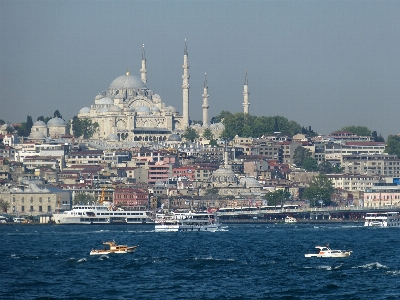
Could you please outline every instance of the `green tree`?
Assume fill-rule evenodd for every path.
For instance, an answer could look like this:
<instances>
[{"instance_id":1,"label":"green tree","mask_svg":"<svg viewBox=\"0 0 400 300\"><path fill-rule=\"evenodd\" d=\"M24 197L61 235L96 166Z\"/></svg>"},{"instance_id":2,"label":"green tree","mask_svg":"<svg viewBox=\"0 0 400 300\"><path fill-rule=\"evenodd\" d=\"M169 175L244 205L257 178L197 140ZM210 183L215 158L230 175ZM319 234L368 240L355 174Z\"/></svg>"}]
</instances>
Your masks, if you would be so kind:
<instances>
[{"instance_id":1,"label":"green tree","mask_svg":"<svg viewBox=\"0 0 400 300\"><path fill-rule=\"evenodd\" d=\"M371 134L371 130L364 126L346 126L342 128L341 131L345 131L353 133L359 136L370 136Z\"/></svg>"},{"instance_id":2,"label":"green tree","mask_svg":"<svg viewBox=\"0 0 400 300\"><path fill-rule=\"evenodd\" d=\"M56 110L53 115L55 117L61 118L62 120L62 116L58 110Z\"/></svg>"},{"instance_id":3,"label":"green tree","mask_svg":"<svg viewBox=\"0 0 400 300\"><path fill-rule=\"evenodd\" d=\"M317 160L311 157L307 157L303 160L302 164L302 168L306 170L307 171L317 171L318 169L318 165Z\"/></svg>"},{"instance_id":4,"label":"green tree","mask_svg":"<svg viewBox=\"0 0 400 300\"><path fill-rule=\"evenodd\" d=\"M219 115L212 118L211 117L211 121L212 125L214 123L219 123L227 116L232 114L228 111L222 110L224 111L221 111Z\"/></svg>"},{"instance_id":5,"label":"green tree","mask_svg":"<svg viewBox=\"0 0 400 300\"><path fill-rule=\"evenodd\" d=\"M385 141L381 134L379 134L379 137L376 131L372 131L371 136L372 137L374 142L385 142Z\"/></svg>"},{"instance_id":6,"label":"green tree","mask_svg":"<svg viewBox=\"0 0 400 300\"><path fill-rule=\"evenodd\" d=\"M317 175L319 176L314 176L310 183L309 187L306 188L303 194L303 197L310 200L310 206L314 207L320 205L318 201L322 200L324 206L330 205L331 201L331 196L334 192L334 188L332 182L329 178L324 175Z\"/></svg>"},{"instance_id":7,"label":"green tree","mask_svg":"<svg viewBox=\"0 0 400 300\"><path fill-rule=\"evenodd\" d=\"M301 146L298 146L294 151L293 160L294 164L298 167L302 167L303 163L306 158L311 158L311 154L310 150L305 148Z\"/></svg>"},{"instance_id":8,"label":"green tree","mask_svg":"<svg viewBox=\"0 0 400 300\"><path fill-rule=\"evenodd\" d=\"M323 174L329 174L333 173L333 166L330 162L326 161L324 161L320 163L318 167L319 172Z\"/></svg>"},{"instance_id":9,"label":"green tree","mask_svg":"<svg viewBox=\"0 0 400 300\"><path fill-rule=\"evenodd\" d=\"M74 196L73 203L75 205L91 205L95 204L95 199L93 195L84 193L79 193Z\"/></svg>"},{"instance_id":10,"label":"green tree","mask_svg":"<svg viewBox=\"0 0 400 300\"><path fill-rule=\"evenodd\" d=\"M187 127L185 131L182 135L187 141L193 141L199 138L199 136L195 129L191 128L192 127Z\"/></svg>"},{"instance_id":11,"label":"green tree","mask_svg":"<svg viewBox=\"0 0 400 300\"><path fill-rule=\"evenodd\" d=\"M288 200L291 196L292 195L288 192L280 189L273 192L268 192L265 196L266 201L268 206L282 206L286 200L287 198Z\"/></svg>"},{"instance_id":12,"label":"green tree","mask_svg":"<svg viewBox=\"0 0 400 300\"><path fill-rule=\"evenodd\" d=\"M96 122L93 123L91 119L87 118L79 118L75 116L74 116L72 125L73 133L74 137L79 137L83 136L84 139L90 139L98 129L99 127L98 123Z\"/></svg>"},{"instance_id":13,"label":"green tree","mask_svg":"<svg viewBox=\"0 0 400 300\"><path fill-rule=\"evenodd\" d=\"M203 133L202 137L207 140L212 140L214 136L213 135L212 131L208 128L206 128Z\"/></svg>"},{"instance_id":14,"label":"green tree","mask_svg":"<svg viewBox=\"0 0 400 300\"><path fill-rule=\"evenodd\" d=\"M387 141L386 145L385 150L388 154L392 154L397 155L398 158L400 158L400 136L396 135L389 135Z\"/></svg>"},{"instance_id":15,"label":"green tree","mask_svg":"<svg viewBox=\"0 0 400 300\"><path fill-rule=\"evenodd\" d=\"M10 206L9 202L5 200L2 198L0 198L0 208L2 212L7 213L7 211Z\"/></svg>"},{"instance_id":16,"label":"green tree","mask_svg":"<svg viewBox=\"0 0 400 300\"><path fill-rule=\"evenodd\" d=\"M27 133L26 131L26 136L30 134L32 126L33 126L33 121L31 116L27 116L26 129Z\"/></svg>"},{"instance_id":17,"label":"green tree","mask_svg":"<svg viewBox=\"0 0 400 300\"><path fill-rule=\"evenodd\" d=\"M6 122L2 119L0 119L0 125L4 125Z\"/></svg>"},{"instance_id":18,"label":"green tree","mask_svg":"<svg viewBox=\"0 0 400 300\"><path fill-rule=\"evenodd\" d=\"M12 134L15 130L12 126L11 124L8 124L6 128L7 135L8 134Z\"/></svg>"}]
</instances>

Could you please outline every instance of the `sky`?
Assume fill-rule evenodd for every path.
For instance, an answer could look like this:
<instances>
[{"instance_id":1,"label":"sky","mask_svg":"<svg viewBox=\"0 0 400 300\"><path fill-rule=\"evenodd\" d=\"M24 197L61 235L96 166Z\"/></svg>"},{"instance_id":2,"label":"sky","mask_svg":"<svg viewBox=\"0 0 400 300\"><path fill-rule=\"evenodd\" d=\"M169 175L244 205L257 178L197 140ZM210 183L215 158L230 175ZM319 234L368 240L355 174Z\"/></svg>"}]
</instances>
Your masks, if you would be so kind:
<instances>
[{"instance_id":1,"label":"sky","mask_svg":"<svg viewBox=\"0 0 400 300\"><path fill-rule=\"evenodd\" d=\"M321 134L328 134L345 126L365 126L384 136L400 133L400 17L400 1L339 0L335 1L291 0L215 1L89 0L0 0L0 119L13 123L24 122L29 114L35 122L38 116L53 116L54 110L59 110L65 120L77 115L81 108L93 104L96 95L106 90L114 79L129 71L140 78L142 45L144 44L147 64L147 87L160 95L163 102L174 107L182 114L182 70L184 47L186 38L189 58L190 108L189 115L192 120L202 120L202 96L206 72L209 95L209 117L217 116L223 109L234 113L243 112L243 87L247 71L249 87L250 114L257 116L283 116Z\"/></svg>"}]
</instances>

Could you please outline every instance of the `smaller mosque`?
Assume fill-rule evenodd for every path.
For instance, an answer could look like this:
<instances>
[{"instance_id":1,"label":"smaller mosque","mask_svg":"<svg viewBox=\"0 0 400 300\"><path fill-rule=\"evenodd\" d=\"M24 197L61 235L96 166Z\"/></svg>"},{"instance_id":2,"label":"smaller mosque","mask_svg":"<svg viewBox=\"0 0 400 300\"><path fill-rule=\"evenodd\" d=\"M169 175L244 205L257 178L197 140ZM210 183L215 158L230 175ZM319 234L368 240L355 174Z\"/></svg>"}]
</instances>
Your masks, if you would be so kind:
<instances>
[{"instance_id":1,"label":"smaller mosque","mask_svg":"<svg viewBox=\"0 0 400 300\"><path fill-rule=\"evenodd\" d=\"M187 46L185 41L183 62L182 103L182 114L174 107L164 103L159 95L147 87L147 79L146 58L143 44L142 57L142 65L140 78L133 75L128 72L112 81L106 91L102 92L95 97L94 102L90 107L83 107L78 114L78 118L87 118L100 125L98 130L91 139L109 142L158 142L179 141L182 134L189 126L197 131L200 137L207 128L211 130L214 138L218 138L224 129L223 123L209 124L208 111L209 107L207 78L205 78L202 107L203 111L203 125L190 125L189 116L189 68ZM247 75L246 73L244 109L248 114L248 104Z\"/></svg>"},{"instance_id":2,"label":"smaller mosque","mask_svg":"<svg viewBox=\"0 0 400 300\"><path fill-rule=\"evenodd\" d=\"M46 123L42 121L36 121L32 126L30 135L28 137L29 140L36 141L44 141L49 137L52 139L57 139L62 136L67 134L67 124L62 118L54 117Z\"/></svg>"}]
</instances>

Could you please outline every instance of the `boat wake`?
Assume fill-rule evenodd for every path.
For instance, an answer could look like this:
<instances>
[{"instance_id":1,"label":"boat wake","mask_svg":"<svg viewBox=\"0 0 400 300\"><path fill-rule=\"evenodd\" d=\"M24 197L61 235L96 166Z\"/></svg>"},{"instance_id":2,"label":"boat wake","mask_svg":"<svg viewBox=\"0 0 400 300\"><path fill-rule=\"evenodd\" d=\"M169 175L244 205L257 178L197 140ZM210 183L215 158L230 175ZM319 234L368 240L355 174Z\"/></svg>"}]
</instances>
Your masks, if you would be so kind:
<instances>
[{"instance_id":1,"label":"boat wake","mask_svg":"<svg viewBox=\"0 0 400 300\"><path fill-rule=\"evenodd\" d=\"M87 261L87 259L86 258L82 258L78 260L77 263L82 263Z\"/></svg>"},{"instance_id":2,"label":"boat wake","mask_svg":"<svg viewBox=\"0 0 400 300\"><path fill-rule=\"evenodd\" d=\"M371 269L386 269L390 268L386 266L381 264L378 262L373 262L375 263L371 263L355 267L352 268L356 268Z\"/></svg>"}]
</instances>

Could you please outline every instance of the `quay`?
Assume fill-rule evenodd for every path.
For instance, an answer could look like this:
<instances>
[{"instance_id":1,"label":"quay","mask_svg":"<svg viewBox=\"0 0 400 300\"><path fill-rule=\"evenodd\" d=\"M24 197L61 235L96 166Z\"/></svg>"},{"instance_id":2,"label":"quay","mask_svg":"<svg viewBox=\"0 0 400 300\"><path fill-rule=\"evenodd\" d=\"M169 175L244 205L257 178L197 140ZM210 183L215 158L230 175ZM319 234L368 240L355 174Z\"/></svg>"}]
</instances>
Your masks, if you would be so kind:
<instances>
[{"instance_id":1,"label":"quay","mask_svg":"<svg viewBox=\"0 0 400 300\"><path fill-rule=\"evenodd\" d=\"M374 208L366 207L341 207L319 208L289 209L280 209L264 211L259 209L253 210L240 209L230 212L216 212L222 223L283 223L286 216L290 216L296 218L297 222L302 223L338 223L342 222L349 223L363 223L366 213L373 212L400 212L400 207L394 206L388 207L378 207Z\"/></svg>"}]
</instances>

